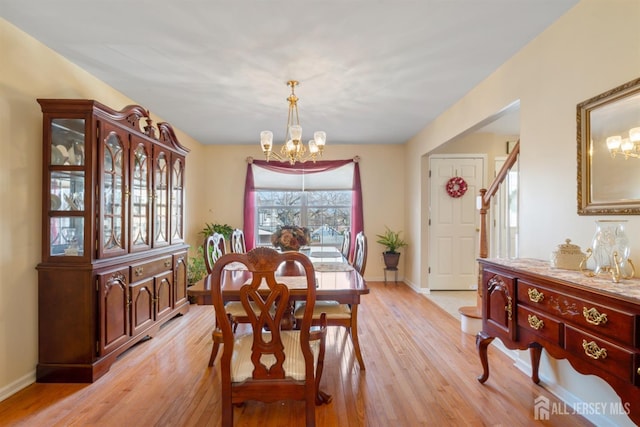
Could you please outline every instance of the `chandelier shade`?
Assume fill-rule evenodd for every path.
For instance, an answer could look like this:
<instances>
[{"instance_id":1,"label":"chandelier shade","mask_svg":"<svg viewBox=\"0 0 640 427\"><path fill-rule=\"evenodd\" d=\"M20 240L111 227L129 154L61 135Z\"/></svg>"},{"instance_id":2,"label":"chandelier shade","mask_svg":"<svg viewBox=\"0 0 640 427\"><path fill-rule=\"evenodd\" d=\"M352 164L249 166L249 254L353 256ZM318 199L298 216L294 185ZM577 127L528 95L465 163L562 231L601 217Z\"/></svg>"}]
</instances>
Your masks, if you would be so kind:
<instances>
[{"instance_id":1,"label":"chandelier shade","mask_svg":"<svg viewBox=\"0 0 640 427\"><path fill-rule=\"evenodd\" d=\"M316 131L313 138L308 143L308 155L307 149L302 142L302 128L299 121L297 101L300 99L295 95L295 86L299 85L298 81L291 80L286 83L291 89L291 93L287 100L289 103L287 125L285 135L285 140L279 154L273 150L273 132L267 130L260 132L260 144L267 161L274 159L284 162L288 162L293 165L297 162L303 163L309 160L316 161L317 157L321 157L326 143L326 133L323 131Z\"/></svg>"},{"instance_id":2,"label":"chandelier shade","mask_svg":"<svg viewBox=\"0 0 640 427\"><path fill-rule=\"evenodd\" d=\"M630 158L640 158L640 127L636 127L628 130L628 137L619 135L610 136L606 138L607 149L614 158L617 154L621 154L625 159Z\"/></svg>"}]
</instances>

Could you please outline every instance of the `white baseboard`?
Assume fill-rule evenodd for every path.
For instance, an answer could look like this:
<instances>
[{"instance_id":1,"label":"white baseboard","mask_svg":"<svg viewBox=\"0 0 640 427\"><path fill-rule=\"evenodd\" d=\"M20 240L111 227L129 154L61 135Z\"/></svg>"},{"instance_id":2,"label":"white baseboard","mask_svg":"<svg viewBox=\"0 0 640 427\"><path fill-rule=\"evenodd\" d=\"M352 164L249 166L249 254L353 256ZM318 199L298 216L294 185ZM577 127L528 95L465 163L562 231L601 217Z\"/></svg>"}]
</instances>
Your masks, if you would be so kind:
<instances>
[{"instance_id":1,"label":"white baseboard","mask_svg":"<svg viewBox=\"0 0 640 427\"><path fill-rule=\"evenodd\" d=\"M36 382L36 374L35 370L34 370L15 381L0 389L0 401L4 400L26 387Z\"/></svg>"}]
</instances>

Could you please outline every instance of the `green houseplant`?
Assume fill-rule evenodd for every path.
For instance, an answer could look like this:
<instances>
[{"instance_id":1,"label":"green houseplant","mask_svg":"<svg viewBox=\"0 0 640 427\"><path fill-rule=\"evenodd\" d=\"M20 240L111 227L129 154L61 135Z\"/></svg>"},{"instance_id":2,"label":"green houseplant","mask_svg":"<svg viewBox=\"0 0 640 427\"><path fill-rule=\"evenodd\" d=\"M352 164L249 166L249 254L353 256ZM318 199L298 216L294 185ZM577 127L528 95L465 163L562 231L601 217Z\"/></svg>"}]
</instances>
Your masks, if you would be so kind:
<instances>
[{"instance_id":1,"label":"green houseplant","mask_svg":"<svg viewBox=\"0 0 640 427\"><path fill-rule=\"evenodd\" d=\"M394 231L385 225L386 232L382 234L377 234L376 237L378 237L377 243L383 245L386 249L383 253L384 262L387 269L396 269L399 262L400 254L397 250L408 245L400 236L401 231Z\"/></svg>"},{"instance_id":2,"label":"green houseplant","mask_svg":"<svg viewBox=\"0 0 640 427\"><path fill-rule=\"evenodd\" d=\"M193 285L204 277L207 273L203 253L203 249L201 245L197 249L196 253L189 257L187 275L188 287Z\"/></svg>"},{"instance_id":3,"label":"green houseplant","mask_svg":"<svg viewBox=\"0 0 640 427\"><path fill-rule=\"evenodd\" d=\"M234 229L230 225L226 224L212 223L205 223L205 225L199 233L204 237L211 235L215 232L223 235L228 242Z\"/></svg>"}]
</instances>

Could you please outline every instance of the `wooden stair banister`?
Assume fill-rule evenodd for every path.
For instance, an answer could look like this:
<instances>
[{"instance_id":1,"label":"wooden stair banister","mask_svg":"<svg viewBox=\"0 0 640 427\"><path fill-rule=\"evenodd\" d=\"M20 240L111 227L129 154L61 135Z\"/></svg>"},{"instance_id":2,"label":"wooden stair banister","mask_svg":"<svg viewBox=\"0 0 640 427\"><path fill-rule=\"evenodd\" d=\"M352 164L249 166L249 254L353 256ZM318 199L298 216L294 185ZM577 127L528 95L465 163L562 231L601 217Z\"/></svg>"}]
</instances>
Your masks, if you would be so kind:
<instances>
[{"instance_id":1,"label":"wooden stair banister","mask_svg":"<svg viewBox=\"0 0 640 427\"><path fill-rule=\"evenodd\" d=\"M505 162L488 189L479 189L481 204L480 208L479 239L479 258L487 258L489 254L489 249L487 227L487 214L490 208L492 199L498 191L510 171L517 161L519 156L519 139L505 161ZM481 280L482 272L479 270L478 281L477 301L476 306L461 307L458 312L465 316L478 319L482 318L482 293Z\"/></svg>"},{"instance_id":2,"label":"wooden stair banister","mask_svg":"<svg viewBox=\"0 0 640 427\"><path fill-rule=\"evenodd\" d=\"M512 167L514 166L518 159L519 153L519 139L515 144L514 148L505 161L505 162L488 189L481 189L479 190L481 198L480 219L480 225L479 223L480 233L479 256L481 258L488 258L488 253L487 226L486 217L491 204L491 201L500 188Z\"/></svg>"}]
</instances>

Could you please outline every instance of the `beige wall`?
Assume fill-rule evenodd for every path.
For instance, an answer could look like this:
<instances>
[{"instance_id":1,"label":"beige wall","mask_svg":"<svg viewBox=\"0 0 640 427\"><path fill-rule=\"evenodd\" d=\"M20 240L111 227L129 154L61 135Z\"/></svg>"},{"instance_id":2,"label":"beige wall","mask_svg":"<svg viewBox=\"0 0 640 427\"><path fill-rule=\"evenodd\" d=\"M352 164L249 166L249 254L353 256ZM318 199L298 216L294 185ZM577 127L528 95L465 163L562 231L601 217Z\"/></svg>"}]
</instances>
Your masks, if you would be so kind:
<instances>
[{"instance_id":1,"label":"beige wall","mask_svg":"<svg viewBox=\"0 0 640 427\"><path fill-rule=\"evenodd\" d=\"M136 102L103 83L0 18L0 44L3 56L0 66L0 147L4 155L0 157L0 230L2 239L0 271L0 400L34 381L38 350L37 317L37 276L35 268L40 261L41 247L41 209L42 117L37 98L90 98L116 109ZM176 128L177 137L191 152L187 158L186 192L187 224L187 241L193 246L200 244L199 232L205 222L220 222L242 227L243 192L247 156L261 156L258 144L238 147L202 145ZM403 182L404 145L375 146L366 145L334 146L328 145L326 159L361 157L365 232L369 235L370 254L366 276L370 279L379 279L382 275L381 247L375 243L375 233L383 232L385 224L402 229L405 201ZM154 117L155 122L171 119Z\"/></svg>"},{"instance_id":2,"label":"beige wall","mask_svg":"<svg viewBox=\"0 0 640 427\"><path fill-rule=\"evenodd\" d=\"M640 0L583 0L410 141L406 153L406 168L407 204L406 228L421 231L412 244L412 251L405 265L407 279L425 286L426 276L421 269L422 252L426 251L428 236L421 226L425 219L424 200L427 189L420 177L424 176L422 157L438 146L501 110L515 101L520 101L521 141L520 172L520 256L547 259L555 246L567 238L584 248L589 247L596 217L577 216L576 104L640 76ZM547 361L543 367L543 373L553 388L566 391L582 399L620 401L598 378L573 375L565 362ZM631 259L640 259L640 217L630 216L628 233L631 238Z\"/></svg>"}]
</instances>

